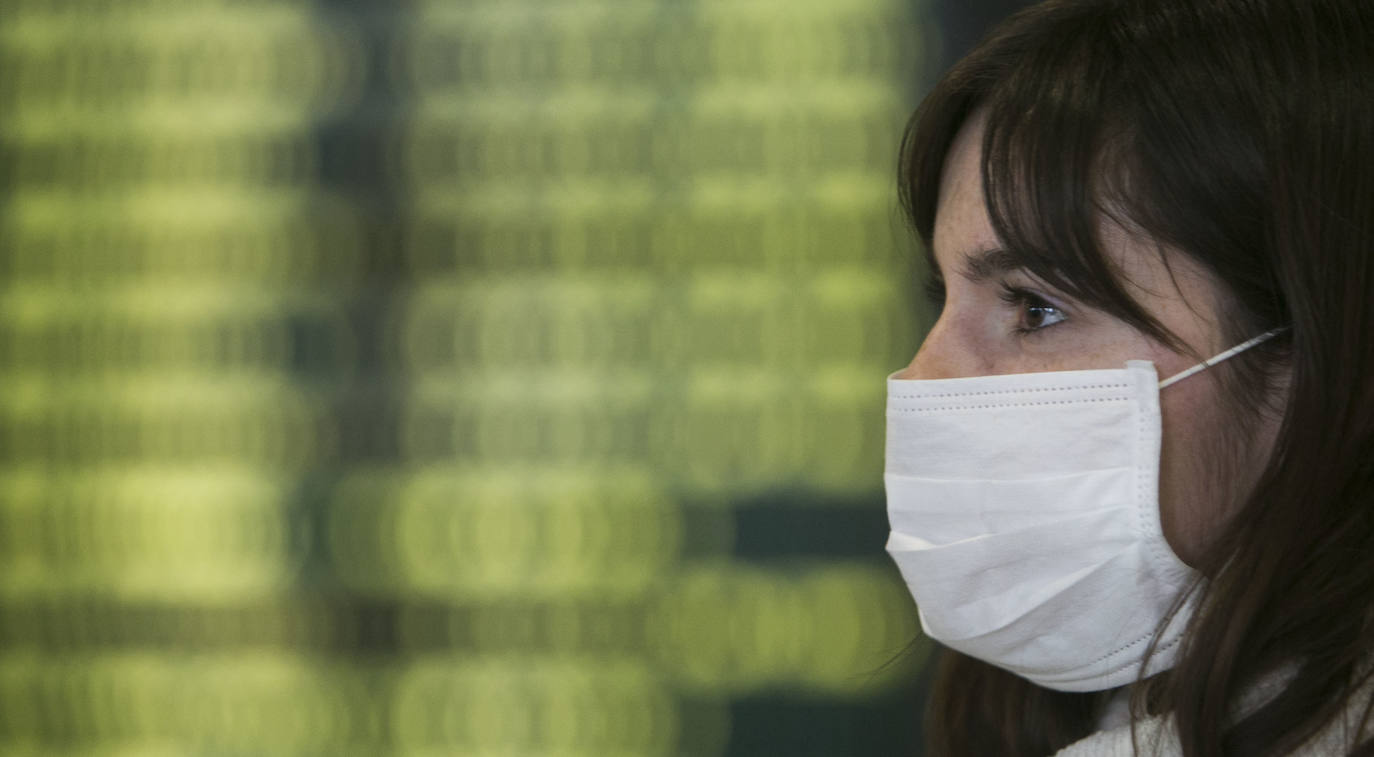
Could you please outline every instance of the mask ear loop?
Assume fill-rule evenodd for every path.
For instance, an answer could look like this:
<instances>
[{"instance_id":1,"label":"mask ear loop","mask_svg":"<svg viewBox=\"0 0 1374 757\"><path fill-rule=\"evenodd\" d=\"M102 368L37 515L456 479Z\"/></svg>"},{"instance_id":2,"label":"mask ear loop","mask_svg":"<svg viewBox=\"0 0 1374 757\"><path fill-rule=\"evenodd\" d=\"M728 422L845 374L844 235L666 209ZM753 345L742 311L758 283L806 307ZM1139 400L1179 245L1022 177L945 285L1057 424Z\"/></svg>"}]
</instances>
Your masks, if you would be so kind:
<instances>
[{"instance_id":1,"label":"mask ear loop","mask_svg":"<svg viewBox=\"0 0 1374 757\"><path fill-rule=\"evenodd\" d=\"M1159 383L1159 389L1163 389L1222 362L1255 346L1271 338L1284 330L1280 328L1266 332L1220 353L1193 366Z\"/></svg>"}]
</instances>

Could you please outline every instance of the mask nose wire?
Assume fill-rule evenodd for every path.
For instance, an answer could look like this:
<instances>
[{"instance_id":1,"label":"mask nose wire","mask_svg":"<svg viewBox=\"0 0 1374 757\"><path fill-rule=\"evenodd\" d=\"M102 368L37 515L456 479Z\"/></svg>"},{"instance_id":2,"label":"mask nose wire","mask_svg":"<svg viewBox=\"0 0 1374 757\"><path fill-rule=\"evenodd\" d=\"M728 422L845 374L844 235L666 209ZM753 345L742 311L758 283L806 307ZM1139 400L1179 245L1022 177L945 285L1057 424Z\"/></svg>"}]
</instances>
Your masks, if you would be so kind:
<instances>
[{"instance_id":1,"label":"mask nose wire","mask_svg":"<svg viewBox=\"0 0 1374 757\"><path fill-rule=\"evenodd\" d=\"M1222 362L1255 346L1269 339L1285 329L1280 328L1263 333L1201 362L1173 376L1159 382L1159 389L1163 389Z\"/></svg>"}]
</instances>

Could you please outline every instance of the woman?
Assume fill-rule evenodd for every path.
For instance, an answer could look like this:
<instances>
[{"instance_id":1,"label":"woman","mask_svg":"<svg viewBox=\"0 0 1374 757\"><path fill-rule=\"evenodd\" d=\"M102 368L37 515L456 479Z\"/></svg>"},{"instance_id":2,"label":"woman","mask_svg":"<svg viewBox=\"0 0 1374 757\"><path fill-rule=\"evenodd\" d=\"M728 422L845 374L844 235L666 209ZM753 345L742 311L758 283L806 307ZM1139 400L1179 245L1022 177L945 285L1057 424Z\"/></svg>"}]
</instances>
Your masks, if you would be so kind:
<instances>
[{"instance_id":1,"label":"woman","mask_svg":"<svg viewBox=\"0 0 1374 757\"><path fill-rule=\"evenodd\" d=\"M889 381L887 476L892 553L917 601L927 635L945 644L927 717L933 755L1149 754L1220 755L1374 754L1369 696L1374 588L1374 349L1365 339L1374 332L1374 2L1356 0L1051 0L1012 17L944 77L914 116L903 147L900 187L904 207L928 252L939 317L912 363Z\"/></svg>"}]
</instances>

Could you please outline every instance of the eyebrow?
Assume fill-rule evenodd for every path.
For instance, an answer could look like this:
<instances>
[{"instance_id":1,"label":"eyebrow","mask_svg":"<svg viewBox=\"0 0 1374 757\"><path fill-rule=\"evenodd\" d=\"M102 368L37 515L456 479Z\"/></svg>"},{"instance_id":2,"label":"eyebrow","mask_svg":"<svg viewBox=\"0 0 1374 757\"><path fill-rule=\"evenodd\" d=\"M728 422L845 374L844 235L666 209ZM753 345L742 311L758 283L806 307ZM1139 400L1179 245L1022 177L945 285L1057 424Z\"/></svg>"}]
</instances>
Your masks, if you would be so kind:
<instances>
[{"instance_id":1,"label":"eyebrow","mask_svg":"<svg viewBox=\"0 0 1374 757\"><path fill-rule=\"evenodd\" d=\"M962 275L970 281L978 283L1012 271L1024 268L1024 262L1020 255L1004 248L993 248L964 253Z\"/></svg>"},{"instance_id":2,"label":"eyebrow","mask_svg":"<svg viewBox=\"0 0 1374 757\"><path fill-rule=\"evenodd\" d=\"M961 257L962 262L960 273L966 279L974 283L980 283L1004 273L1026 268L1023 257L1008 249L997 247L976 250L964 253ZM927 255L932 270L938 276L944 276L933 254Z\"/></svg>"}]
</instances>

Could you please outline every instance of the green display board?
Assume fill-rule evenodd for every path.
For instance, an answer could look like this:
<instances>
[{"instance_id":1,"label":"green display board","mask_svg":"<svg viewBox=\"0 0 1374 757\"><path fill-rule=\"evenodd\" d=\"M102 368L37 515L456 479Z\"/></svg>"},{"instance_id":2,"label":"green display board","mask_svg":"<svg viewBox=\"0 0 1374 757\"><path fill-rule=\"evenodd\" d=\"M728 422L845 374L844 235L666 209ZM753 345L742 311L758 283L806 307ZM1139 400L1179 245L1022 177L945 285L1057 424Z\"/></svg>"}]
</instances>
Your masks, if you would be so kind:
<instances>
[{"instance_id":1,"label":"green display board","mask_svg":"<svg viewBox=\"0 0 1374 757\"><path fill-rule=\"evenodd\" d=\"M907 235L895 208L894 158L924 60L921 11L906 0L504 0L385 2L155 0L2 0L0 14L0 752L9 755L586 755L891 754L913 743L919 631L908 594L881 551L886 531L881 494L884 377L909 359L922 325L913 314Z\"/></svg>"}]
</instances>

